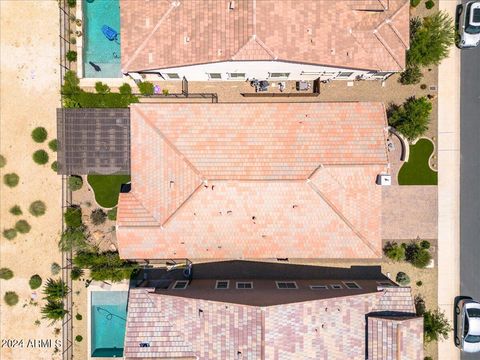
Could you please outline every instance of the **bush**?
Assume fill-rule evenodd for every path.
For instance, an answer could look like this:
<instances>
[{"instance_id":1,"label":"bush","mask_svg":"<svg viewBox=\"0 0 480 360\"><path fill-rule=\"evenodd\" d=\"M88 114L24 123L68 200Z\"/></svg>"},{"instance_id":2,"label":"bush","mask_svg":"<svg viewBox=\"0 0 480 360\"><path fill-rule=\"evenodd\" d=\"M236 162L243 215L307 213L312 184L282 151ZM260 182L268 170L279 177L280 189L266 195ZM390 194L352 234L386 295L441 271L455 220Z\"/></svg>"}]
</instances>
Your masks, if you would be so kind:
<instances>
[{"instance_id":1,"label":"bush","mask_svg":"<svg viewBox=\"0 0 480 360\"><path fill-rule=\"evenodd\" d=\"M417 316L421 316L425 313L426 307L425 302L422 296L418 295L416 295L414 299L414 302L416 314Z\"/></svg>"},{"instance_id":2,"label":"bush","mask_svg":"<svg viewBox=\"0 0 480 360\"><path fill-rule=\"evenodd\" d=\"M402 272L398 272L396 276L396 282L403 286L407 285L410 283L410 279L408 275L406 273Z\"/></svg>"},{"instance_id":3,"label":"bush","mask_svg":"<svg viewBox=\"0 0 480 360\"><path fill-rule=\"evenodd\" d=\"M67 107L94 108L127 108L130 104L134 103L138 103L138 97L131 95L123 95L118 93L98 94L83 91L70 97L69 98L69 103L63 104Z\"/></svg>"},{"instance_id":4,"label":"bush","mask_svg":"<svg viewBox=\"0 0 480 360\"><path fill-rule=\"evenodd\" d=\"M423 285L423 282L421 281L417 281L416 284L419 288L420 287Z\"/></svg>"},{"instance_id":5,"label":"bush","mask_svg":"<svg viewBox=\"0 0 480 360\"><path fill-rule=\"evenodd\" d=\"M80 335L77 335L75 338L75 339L77 342L81 342L83 339L84 338Z\"/></svg>"},{"instance_id":6,"label":"bush","mask_svg":"<svg viewBox=\"0 0 480 360\"><path fill-rule=\"evenodd\" d=\"M429 118L432 108L432 104L424 97L417 99L415 97L411 97L402 105L391 111L388 119L389 125L394 127L410 141L412 141L423 135L428 130Z\"/></svg>"},{"instance_id":7,"label":"bush","mask_svg":"<svg viewBox=\"0 0 480 360\"><path fill-rule=\"evenodd\" d=\"M76 6L76 0L67 0L67 2L68 6L72 8Z\"/></svg>"},{"instance_id":8,"label":"bush","mask_svg":"<svg viewBox=\"0 0 480 360\"><path fill-rule=\"evenodd\" d=\"M45 299L52 301L60 300L65 297L68 291L68 288L66 284L60 278L56 280L49 278L46 282L43 291L44 296L45 294Z\"/></svg>"},{"instance_id":9,"label":"bush","mask_svg":"<svg viewBox=\"0 0 480 360\"><path fill-rule=\"evenodd\" d=\"M427 85L425 84L423 84L419 87L423 90L427 89Z\"/></svg>"},{"instance_id":10,"label":"bush","mask_svg":"<svg viewBox=\"0 0 480 360\"><path fill-rule=\"evenodd\" d=\"M34 216L37 217L45 214L46 210L46 206L45 203L39 200L32 202L29 208L29 212Z\"/></svg>"},{"instance_id":11,"label":"bush","mask_svg":"<svg viewBox=\"0 0 480 360\"><path fill-rule=\"evenodd\" d=\"M49 159L48 153L46 151L42 150L38 150L36 151L35 151L32 157L33 157L34 162L40 165L44 165L44 164L48 163Z\"/></svg>"},{"instance_id":12,"label":"bush","mask_svg":"<svg viewBox=\"0 0 480 360\"><path fill-rule=\"evenodd\" d=\"M46 129L43 127L37 127L32 131L31 136L34 141L38 143L40 143L44 142L47 138L48 134Z\"/></svg>"},{"instance_id":13,"label":"bush","mask_svg":"<svg viewBox=\"0 0 480 360\"><path fill-rule=\"evenodd\" d=\"M74 228L74 229L79 227L82 226L82 211L80 207L76 206L71 206L66 209L64 216L65 224L70 228Z\"/></svg>"},{"instance_id":14,"label":"bush","mask_svg":"<svg viewBox=\"0 0 480 360\"><path fill-rule=\"evenodd\" d=\"M18 303L19 299L18 295L15 292L11 291L7 291L4 296L4 301L5 301L7 305L12 306L16 305Z\"/></svg>"},{"instance_id":15,"label":"bush","mask_svg":"<svg viewBox=\"0 0 480 360\"><path fill-rule=\"evenodd\" d=\"M103 210L98 208L91 212L90 218L93 224L95 225L99 225L104 223L106 219L106 214Z\"/></svg>"},{"instance_id":16,"label":"bush","mask_svg":"<svg viewBox=\"0 0 480 360\"><path fill-rule=\"evenodd\" d=\"M106 94L110 93L110 87L106 84L105 84L99 81L95 83L95 89L98 94Z\"/></svg>"},{"instance_id":17,"label":"bush","mask_svg":"<svg viewBox=\"0 0 480 360\"><path fill-rule=\"evenodd\" d=\"M66 58L69 62L73 62L77 61L77 52L72 50L69 50L66 54Z\"/></svg>"},{"instance_id":18,"label":"bush","mask_svg":"<svg viewBox=\"0 0 480 360\"><path fill-rule=\"evenodd\" d=\"M429 250L427 249L429 249L431 245L430 245L429 241L425 240L424 240L420 242L420 247L423 249Z\"/></svg>"},{"instance_id":19,"label":"bush","mask_svg":"<svg viewBox=\"0 0 480 360\"><path fill-rule=\"evenodd\" d=\"M144 82L140 82L138 85L139 90L141 94L145 96L149 96L154 94L154 87L153 83L146 81Z\"/></svg>"},{"instance_id":20,"label":"bush","mask_svg":"<svg viewBox=\"0 0 480 360\"><path fill-rule=\"evenodd\" d=\"M37 273L30 278L29 283L31 289L34 290L38 288L42 285L42 279Z\"/></svg>"},{"instance_id":21,"label":"bush","mask_svg":"<svg viewBox=\"0 0 480 360\"><path fill-rule=\"evenodd\" d=\"M12 270L8 268L0 268L0 279L7 280L12 279L14 275Z\"/></svg>"},{"instance_id":22,"label":"bush","mask_svg":"<svg viewBox=\"0 0 480 360\"><path fill-rule=\"evenodd\" d=\"M68 179L68 185L70 190L72 191L76 191L82 188L83 184L83 180L81 176L74 175L70 175Z\"/></svg>"},{"instance_id":23,"label":"bush","mask_svg":"<svg viewBox=\"0 0 480 360\"><path fill-rule=\"evenodd\" d=\"M10 187L14 187L18 185L19 181L19 177L17 174L13 173L9 173L4 175L4 184Z\"/></svg>"},{"instance_id":24,"label":"bush","mask_svg":"<svg viewBox=\"0 0 480 360\"><path fill-rule=\"evenodd\" d=\"M405 260L405 249L397 244L396 242L390 242L385 245L385 246L383 250L385 255L390 259L394 261L401 261Z\"/></svg>"},{"instance_id":25,"label":"bush","mask_svg":"<svg viewBox=\"0 0 480 360\"><path fill-rule=\"evenodd\" d=\"M62 85L61 94L66 96L69 97L73 96L82 92L81 88L79 86L80 81L75 72L70 70L65 73L64 78L64 84Z\"/></svg>"},{"instance_id":26,"label":"bush","mask_svg":"<svg viewBox=\"0 0 480 360\"><path fill-rule=\"evenodd\" d=\"M58 163L59 162L56 161L52 162L51 167L52 170L56 172L58 172L59 166L58 167Z\"/></svg>"},{"instance_id":27,"label":"bush","mask_svg":"<svg viewBox=\"0 0 480 360\"><path fill-rule=\"evenodd\" d=\"M62 234L59 243L59 249L62 251L70 251L85 248L86 244L86 236L82 227L72 228L68 227Z\"/></svg>"},{"instance_id":28,"label":"bush","mask_svg":"<svg viewBox=\"0 0 480 360\"><path fill-rule=\"evenodd\" d=\"M7 163L6 158L2 155L0 155L0 168L3 168L6 164Z\"/></svg>"},{"instance_id":29,"label":"bush","mask_svg":"<svg viewBox=\"0 0 480 360\"><path fill-rule=\"evenodd\" d=\"M415 65L428 66L441 63L439 62L448 56L450 46L454 43L455 31L452 18L445 12L437 12L436 14L424 18L423 22L418 27L418 21L414 24L415 28L412 30L412 22L410 30L411 34L410 48L407 52L407 63L410 65Z\"/></svg>"},{"instance_id":30,"label":"bush","mask_svg":"<svg viewBox=\"0 0 480 360\"><path fill-rule=\"evenodd\" d=\"M108 209L107 215L108 219L112 221L115 221L117 217L117 207L114 208L109 210Z\"/></svg>"},{"instance_id":31,"label":"bush","mask_svg":"<svg viewBox=\"0 0 480 360\"><path fill-rule=\"evenodd\" d=\"M433 358L429 356L424 357L424 360L433 360Z\"/></svg>"},{"instance_id":32,"label":"bush","mask_svg":"<svg viewBox=\"0 0 480 360\"><path fill-rule=\"evenodd\" d=\"M116 282L126 279L129 279L133 272L138 269L138 264L120 259L118 253L110 251L99 253L88 251L78 251L72 263L81 268L86 268L90 269L90 275L93 280L102 281L108 280Z\"/></svg>"},{"instance_id":33,"label":"bush","mask_svg":"<svg viewBox=\"0 0 480 360\"><path fill-rule=\"evenodd\" d=\"M23 214L22 210L21 210L20 206L16 205L14 205L14 206L10 208L9 212L13 215L18 216Z\"/></svg>"},{"instance_id":34,"label":"bush","mask_svg":"<svg viewBox=\"0 0 480 360\"><path fill-rule=\"evenodd\" d=\"M422 78L423 76L419 67L415 65L411 65L413 66L408 66L400 75L399 82L404 85L418 84Z\"/></svg>"},{"instance_id":35,"label":"bush","mask_svg":"<svg viewBox=\"0 0 480 360\"><path fill-rule=\"evenodd\" d=\"M131 86L127 83L125 83L119 87L119 93L123 95L130 95L132 94L132 90Z\"/></svg>"},{"instance_id":36,"label":"bush","mask_svg":"<svg viewBox=\"0 0 480 360\"><path fill-rule=\"evenodd\" d=\"M417 242L412 242L406 246L406 254L405 259L409 262L414 266L418 268L424 268L430 263L431 257L430 252L426 249L422 248Z\"/></svg>"},{"instance_id":37,"label":"bush","mask_svg":"<svg viewBox=\"0 0 480 360\"><path fill-rule=\"evenodd\" d=\"M57 139L53 139L48 143L48 147L54 152L57 152L58 148L58 141Z\"/></svg>"},{"instance_id":38,"label":"bush","mask_svg":"<svg viewBox=\"0 0 480 360\"><path fill-rule=\"evenodd\" d=\"M418 6L421 1L422 0L410 0L410 3L411 7L415 7Z\"/></svg>"},{"instance_id":39,"label":"bush","mask_svg":"<svg viewBox=\"0 0 480 360\"><path fill-rule=\"evenodd\" d=\"M71 271L71 279L73 280L77 280L83 276L84 275L84 271L81 268L77 267L73 267Z\"/></svg>"},{"instance_id":40,"label":"bush","mask_svg":"<svg viewBox=\"0 0 480 360\"><path fill-rule=\"evenodd\" d=\"M31 226L29 224L26 220L20 220L15 223L15 230L20 233L22 234L26 234L27 233L31 230Z\"/></svg>"},{"instance_id":41,"label":"bush","mask_svg":"<svg viewBox=\"0 0 480 360\"><path fill-rule=\"evenodd\" d=\"M55 322L62 319L68 312L64 307L64 305L62 301L56 301L48 300L47 303L41 310L44 319L49 319Z\"/></svg>"},{"instance_id":42,"label":"bush","mask_svg":"<svg viewBox=\"0 0 480 360\"><path fill-rule=\"evenodd\" d=\"M83 319L82 315L78 313L77 313L75 317L77 321L78 319L79 321Z\"/></svg>"},{"instance_id":43,"label":"bush","mask_svg":"<svg viewBox=\"0 0 480 360\"><path fill-rule=\"evenodd\" d=\"M17 235L17 231L14 229L4 229L3 231L3 235L6 239L10 240L14 239Z\"/></svg>"},{"instance_id":44,"label":"bush","mask_svg":"<svg viewBox=\"0 0 480 360\"><path fill-rule=\"evenodd\" d=\"M426 344L432 341L436 341L444 339L448 339L448 335L452 328L449 322L444 313L437 310L432 311L428 310L423 314L424 320L424 337Z\"/></svg>"},{"instance_id":45,"label":"bush","mask_svg":"<svg viewBox=\"0 0 480 360\"><path fill-rule=\"evenodd\" d=\"M51 272L54 276L55 275L59 274L61 270L61 266L55 262L51 264Z\"/></svg>"},{"instance_id":46,"label":"bush","mask_svg":"<svg viewBox=\"0 0 480 360\"><path fill-rule=\"evenodd\" d=\"M427 0L425 4L425 5L427 9L431 9L435 6L435 2L431 0Z\"/></svg>"}]
</instances>

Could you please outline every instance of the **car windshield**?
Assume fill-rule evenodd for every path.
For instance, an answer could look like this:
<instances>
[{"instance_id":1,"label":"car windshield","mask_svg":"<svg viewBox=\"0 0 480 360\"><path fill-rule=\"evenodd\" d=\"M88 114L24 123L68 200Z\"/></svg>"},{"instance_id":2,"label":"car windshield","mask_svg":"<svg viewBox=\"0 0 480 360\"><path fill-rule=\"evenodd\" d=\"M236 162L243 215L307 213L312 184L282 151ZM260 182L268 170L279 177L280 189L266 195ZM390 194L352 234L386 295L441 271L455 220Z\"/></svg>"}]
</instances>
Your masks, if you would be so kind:
<instances>
[{"instance_id":1,"label":"car windshield","mask_svg":"<svg viewBox=\"0 0 480 360\"><path fill-rule=\"evenodd\" d=\"M470 16L472 4L467 5L466 17L465 32L472 34L480 34L480 26L469 23L471 16ZM478 21L476 20L480 18L480 9L476 8L473 11L473 17L474 21Z\"/></svg>"},{"instance_id":2,"label":"car windshield","mask_svg":"<svg viewBox=\"0 0 480 360\"><path fill-rule=\"evenodd\" d=\"M480 336L472 335L468 335L465 339L466 342L473 343L479 343L480 341Z\"/></svg>"},{"instance_id":3,"label":"car windshield","mask_svg":"<svg viewBox=\"0 0 480 360\"><path fill-rule=\"evenodd\" d=\"M468 316L472 318L475 317L480 317L480 309L478 308L471 308L467 309Z\"/></svg>"}]
</instances>

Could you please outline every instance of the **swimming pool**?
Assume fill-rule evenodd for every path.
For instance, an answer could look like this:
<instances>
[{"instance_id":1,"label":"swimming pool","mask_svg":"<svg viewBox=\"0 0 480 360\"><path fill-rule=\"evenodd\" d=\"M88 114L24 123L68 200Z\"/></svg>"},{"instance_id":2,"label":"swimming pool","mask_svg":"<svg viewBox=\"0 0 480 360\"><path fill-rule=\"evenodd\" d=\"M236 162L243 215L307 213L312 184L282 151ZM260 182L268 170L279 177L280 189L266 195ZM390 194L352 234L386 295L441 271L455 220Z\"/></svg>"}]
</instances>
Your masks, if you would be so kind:
<instances>
[{"instance_id":1,"label":"swimming pool","mask_svg":"<svg viewBox=\"0 0 480 360\"><path fill-rule=\"evenodd\" d=\"M126 326L128 291L91 291L91 357L123 357L123 352L124 341Z\"/></svg>"},{"instance_id":2,"label":"swimming pool","mask_svg":"<svg viewBox=\"0 0 480 360\"><path fill-rule=\"evenodd\" d=\"M84 77L91 78L115 78L122 77L120 59L121 54L120 45L120 36L115 40L109 41L102 31L102 28L105 24L120 34L120 7L119 0L83 0L84 28L84 50L83 57ZM98 66L96 70L92 64Z\"/></svg>"}]
</instances>

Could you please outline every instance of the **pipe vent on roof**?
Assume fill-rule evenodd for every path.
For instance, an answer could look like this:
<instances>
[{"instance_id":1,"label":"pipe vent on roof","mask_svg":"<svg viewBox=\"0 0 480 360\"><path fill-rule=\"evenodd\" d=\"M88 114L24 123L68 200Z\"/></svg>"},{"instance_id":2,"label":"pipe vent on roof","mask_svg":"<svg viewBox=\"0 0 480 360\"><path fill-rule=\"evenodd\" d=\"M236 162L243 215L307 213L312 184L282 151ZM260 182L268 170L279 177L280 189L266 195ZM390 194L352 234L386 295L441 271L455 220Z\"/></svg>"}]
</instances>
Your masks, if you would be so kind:
<instances>
[{"instance_id":1,"label":"pipe vent on roof","mask_svg":"<svg viewBox=\"0 0 480 360\"><path fill-rule=\"evenodd\" d=\"M231 11L235 9L235 1L231 0L233 1L229 1L229 4L228 9Z\"/></svg>"},{"instance_id":2,"label":"pipe vent on roof","mask_svg":"<svg viewBox=\"0 0 480 360\"><path fill-rule=\"evenodd\" d=\"M174 1L172 1L171 4L173 7L177 7L180 6L180 1L176 0Z\"/></svg>"},{"instance_id":3,"label":"pipe vent on roof","mask_svg":"<svg viewBox=\"0 0 480 360\"><path fill-rule=\"evenodd\" d=\"M186 44L190 42L190 37L188 36L184 36L184 44Z\"/></svg>"}]
</instances>

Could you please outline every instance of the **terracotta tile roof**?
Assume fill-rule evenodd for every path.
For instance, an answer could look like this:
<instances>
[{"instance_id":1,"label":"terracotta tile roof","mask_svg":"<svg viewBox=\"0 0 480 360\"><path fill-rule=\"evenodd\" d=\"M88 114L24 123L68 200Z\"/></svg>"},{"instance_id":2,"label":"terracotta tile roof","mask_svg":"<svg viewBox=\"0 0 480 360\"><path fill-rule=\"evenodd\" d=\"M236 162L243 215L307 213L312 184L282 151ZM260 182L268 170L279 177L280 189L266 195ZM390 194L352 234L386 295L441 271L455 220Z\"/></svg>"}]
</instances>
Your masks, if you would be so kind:
<instances>
[{"instance_id":1,"label":"terracotta tile roof","mask_svg":"<svg viewBox=\"0 0 480 360\"><path fill-rule=\"evenodd\" d=\"M385 144L385 110L381 103L275 103L267 107L263 104L140 104L131 106L131 147L132 191L120 195L117 222L117 235L121 257L128 258L263 258L288 257L294 258L329 257L366 258L381 257L381 188L375 185L376 175L385 170L387 159Z\"/></svg>"},{"instance_id":2,"label":"terracotta tile roof","mask_svg":"<svg viewBox=\"0 0 480 360\"><path fill-rule=\"evenodd\" d=\"M234 10L229 10L230 0L197 0L159 1L123 0L119 3L121 8L122 66L124 72L163 68L232 60L279 60L341 67L389 71L401 71L405 66L405 51L409 45L409 0L345 0L341 1L319 0L284 0L280 1L234 0Z\"/></svg>"},{"instance_id":3,"label":"terracotta tile roof","mask_svg":"<svg viewBox=\"0 0 480 360\"><path fill-rule=\"evenodd\" d=\"M382 351L391 353L399 347L405 356L400 359L419 360L423 359L423 338L418 331L422 320L412 319L413 314L409 314L407 321L400 317L391 322L400 333L398 337L392 338L382 333L370 317L367 325L366 315L379 306L383 293L381 292L263 307L180 297L154 293L152 289L131 289L130 293L124 354L126 359L136 359L155 355L159 358L173 358L173 353L190 357L192 353L200 359L365 359L366 347L374 344ZM139 342L150 342L150 348L139 348ZM388 341L379 341L384 335ZM136 328L140 324L145 324L140 329Z\"/></svg>"}]
</instances>

